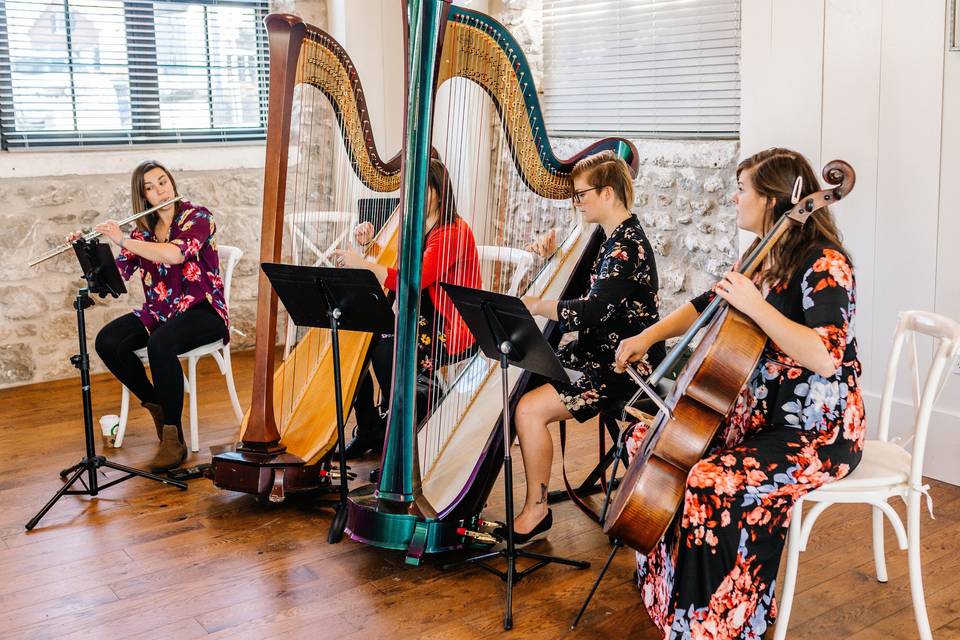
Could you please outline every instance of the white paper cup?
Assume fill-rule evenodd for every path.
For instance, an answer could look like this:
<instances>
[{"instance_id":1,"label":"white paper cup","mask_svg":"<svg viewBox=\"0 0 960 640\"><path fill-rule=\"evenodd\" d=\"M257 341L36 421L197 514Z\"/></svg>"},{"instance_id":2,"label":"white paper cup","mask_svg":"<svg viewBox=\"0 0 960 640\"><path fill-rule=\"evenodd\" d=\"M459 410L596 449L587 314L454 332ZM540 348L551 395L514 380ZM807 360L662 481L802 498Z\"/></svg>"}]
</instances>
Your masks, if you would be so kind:
<instances>
[{"instance_id":1,"label":"white paper cup","mask_svg":"<svg viewBox=\"0 0 960 640\"><path fill-rule=\"evenodd\" d=\"M103 443L105 447L113 447L114 445L119 425L119 416L112 414L102 416L99 420L100 424Z\"/></svg>"}]
</instances>

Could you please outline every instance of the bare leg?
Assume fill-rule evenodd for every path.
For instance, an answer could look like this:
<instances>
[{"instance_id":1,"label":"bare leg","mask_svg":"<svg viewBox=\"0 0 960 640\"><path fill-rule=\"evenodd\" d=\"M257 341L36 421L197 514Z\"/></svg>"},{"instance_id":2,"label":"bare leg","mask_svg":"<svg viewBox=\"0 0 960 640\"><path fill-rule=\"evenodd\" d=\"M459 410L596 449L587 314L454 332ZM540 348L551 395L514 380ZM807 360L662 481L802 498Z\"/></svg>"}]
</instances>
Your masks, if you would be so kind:
<instances>
[{"instance_id":1,"label":"bare leg","mask_svg":"<svg viewBox=\"0 0 960 640\"><path fill-rule=\"evenodd\" d=\"M514 521L515 532L526 533L532 530L547 514L547 492L551 471L553 452L553 442L548 426L552 422L571 419L572 416L563 404L557 391L551 385L544 385L522 396L515 412L514 421L519 440L526 480L526 494L524 506Z\"/></svg>"}]
</instances>

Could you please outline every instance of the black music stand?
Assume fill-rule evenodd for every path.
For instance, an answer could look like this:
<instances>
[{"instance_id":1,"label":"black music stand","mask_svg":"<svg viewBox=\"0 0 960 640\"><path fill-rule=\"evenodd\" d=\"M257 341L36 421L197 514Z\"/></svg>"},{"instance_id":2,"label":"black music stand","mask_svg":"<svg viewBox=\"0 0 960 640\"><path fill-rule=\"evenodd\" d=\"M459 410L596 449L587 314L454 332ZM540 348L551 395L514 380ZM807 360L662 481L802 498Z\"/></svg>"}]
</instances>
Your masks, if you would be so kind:
<instances>
[{"instance_id":1,"label":"black music stand","mask_svg":"<svg viewBox=\"0 0 960 640\"><path fill-rule=\"evenodd\" d=\"M80 462L59 472L61 479L67 479L64 484L45 505L25 526L28 531L33 529L41 519L63 495L82 495L97 496L100 491L136 476L142 477L187 490L187 484L110 461L104 456L96 456L93 425L89 359L86 343L85 316L84 311L95 303L88 294L93 293L103 298L109 295L115 298L127 291L116 265L109 245L100 243L97 239L87 240L80 238L73 246L87 284L84 288L79 289L74 304L77 314L77 325L80 353L70 357L70 361L80 372L86 454ZM96 476L101 466L121 471L127 475L100 485ZM78 480L84 487L83 491L70 489ZM82 477L84 473L88 475L85 483Z\"/></svg>"},{"instance_id":2,"label":"black music stand","mask_svg":"<svg viewBox=\"0 0 960 640\"><path fill-rule=\"evenodd\" d=\"M476 564L506 581L504 629L512 629L512 592L514 583L552 562L584 569L590 566L589 562L573 560L517 549L514 544L513 522L514 518L512 465L511 452L512 436L509 397L508 366L512 364L526 370L557 380L569 381L568 375L531 315L519 298L441 282L486 357L500 361L503 401L504 489L505 493L507 548L472 557L444 568L452 568L468 564ZM507 562L506 571L501 571L488 565L483 561L503 556ZM518 573L515 566L517 557L530 558L539 561Z\"/></svg>"},{"instance_id":3,"label":"black music stand","mask_svg":"<svg viewBox=\"0 0 960 640\"><path fill-rule=\"evenodd\" d=\"M340 542L345 528L347 513L348 479L345 452L345 433L340 362L339 329L376 333L386 333L393 330L395 318L390 305L375 275L367 269L351 269L263 263L262 268L294 323L299 326L330 328L334 371L334 388L338 438L340 489L335 515L328 533L328 543Z\"/></svg>"}]
</instances>

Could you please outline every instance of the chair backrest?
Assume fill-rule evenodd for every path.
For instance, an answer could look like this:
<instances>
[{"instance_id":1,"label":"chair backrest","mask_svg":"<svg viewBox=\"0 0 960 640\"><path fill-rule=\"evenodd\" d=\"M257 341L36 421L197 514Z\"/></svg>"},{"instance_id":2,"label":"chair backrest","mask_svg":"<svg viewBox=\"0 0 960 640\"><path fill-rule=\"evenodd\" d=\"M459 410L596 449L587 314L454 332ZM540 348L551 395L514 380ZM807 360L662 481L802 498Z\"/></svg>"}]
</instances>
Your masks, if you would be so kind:
<instances>
[{"instance_id":1,"label":"chair backrest","mask_svg":"<svg viewBox=\"0 0 960 640\"><path fill-rule=\"evenodd\" d=\"M477 249L481 263L481 270L487 264L491 264L497 262L511 264L514 268L508 288L504 293L513 296L518 295L519 286L535 260L534 254L523 249L489 245L479 245Z\"/></svg>"},{"instance_id":2,"label":"chair backrest","mask_svg":"<svg viewBox=\"0 0 960 640\"><path fill-rule=\"evenodd\" d=\"M357 214L349 211L305 211L289 215L285 219L291 234L293 249L296 253L300 247L314 254L314 260L311 266L334 266L330 259L332 252L339 247L349 236L358 219ZM324 248L315 243L320 240L316 237L320 225L332 225L338 231Z\"/></svg>"},{"instance_id":3,"label":"chair backrest","mask_svg":"<svg viewBox=\"0 0 960 640\"><path fill-rule=\"evenodd\" d=\"M237 247L219 244L218 249L221 274L224 285L224 298L229 310L232 279L235 266L243 255L243 251Z\"/></svg>"},{"instance_id":4,"label":"chair backrest","mask_svg":"<svg viewBox=\"0 0 960 640\"><path fill-rule=\"evenodd\" d=\"M879 440L889 440L890 420L898 368L904 345L908 340L912 352L914 428L912 436L913 442L911 483L921 483L923 461L926 437L933 406L947 380L952 366L960 353L960 323L946 317L930 312L913 310L900 313L888 365L881 401L879 424ZM916 339L918 335L928 336L934 340L934 354L925 376L921 377Z\"/></svg>"}]
</instances>

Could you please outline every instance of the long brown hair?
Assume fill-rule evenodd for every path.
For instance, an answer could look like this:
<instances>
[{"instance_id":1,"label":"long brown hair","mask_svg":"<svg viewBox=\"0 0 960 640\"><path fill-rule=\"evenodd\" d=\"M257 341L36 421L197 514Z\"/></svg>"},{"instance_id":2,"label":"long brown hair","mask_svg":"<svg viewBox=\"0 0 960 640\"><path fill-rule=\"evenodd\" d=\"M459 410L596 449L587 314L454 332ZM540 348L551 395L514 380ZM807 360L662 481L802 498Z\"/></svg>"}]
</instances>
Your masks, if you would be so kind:
<instances>
[{"instance_id":1,"label":"long brown hair","mask_svg":"<svg viewBox=\"0 0 960 640\"><path fill-rule=\"evenodd\" d=\"M457 210L455 197L448 171L440 160L431 157L429 165L428 178L428 189L434 190L437 195L437 204L439 208L439 219L434 228L438 229L444 226L457 222L460 217Z\"/></svg>"},{"instance_id":2,"label":"long brown hair","mask_svg":"<svg viewBox=\"0 0 960 640\"><path fill-rule=\"evenodd\" d=\"M584 180L589 183L592 188L601 189L608 186L612 188L615 194L627 210L631 210L634 200L633 182L627 164L611 150L606 150L582 159L576 163L571 172L571 181L577 177L583 176Z\"/></svg>"},{"instance_id":3,"label":"long brown hair","mask_svg":"<svg viewBox=\"0 0 960 640\"><path fill-rule=\"evenodd\" d=\"M758 194L774 200L773 208L768 208L764 216L763 230L765 235L778 219L792 208L791 196L796 179L801 175L803 182L800 199L821 189L817 175L807 160L799 153L783 148L771 148L753 155L739 163L736 174L739 181L742 172L753 169L751 184ZM849 255L842 245L842 238L832 213L827 206L814 212L802 226L792 225L770 251L761 274L762 282L769 285L788 282L813 252L827 247L840 251L850 261ZM760 242L760 237L750 245L745 255L749 254Z\"/></svg>"},{"instance_id":4,"label":"long brown hair","mask_svg":"<svg viewBox=\"0 0 960 640\"><path fill-rule=\"evenodd\" d=\"M174 189L174 196L179 195L176 183L171 173L165 166L154 160L145 160L136 167L131 176L131 187L132 209L133 213L139 213L152 207L145 196L144 177L146 173L154 169L161 169L166 175ZM136 223L139 229L153 233L159 218L158 212L154 212L138 219ZM182 200L175 203L175 211L179 214Z\"/></svg>"}]
</instances>

